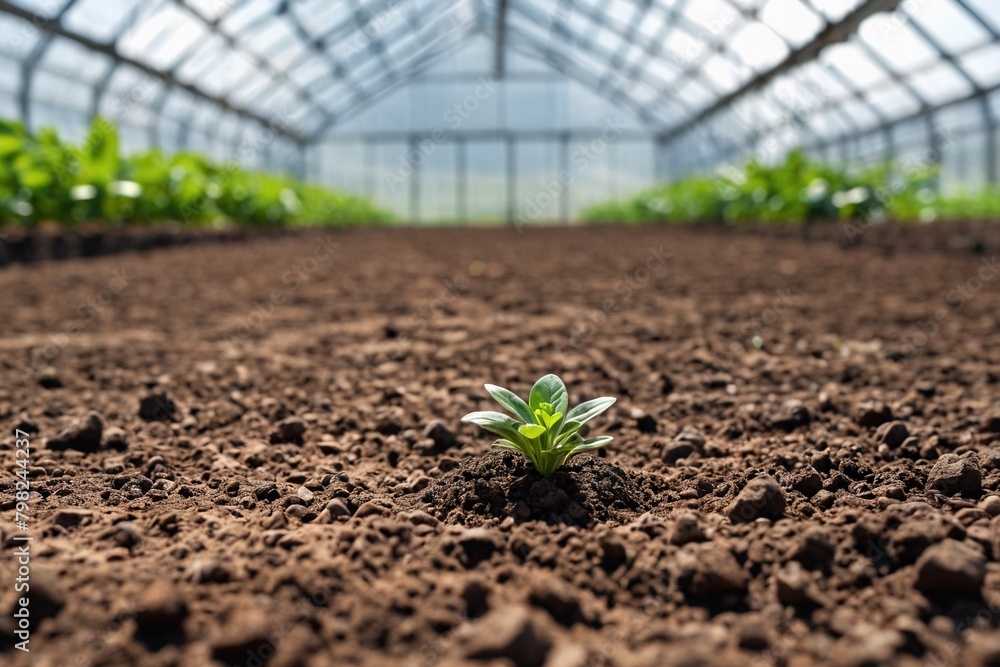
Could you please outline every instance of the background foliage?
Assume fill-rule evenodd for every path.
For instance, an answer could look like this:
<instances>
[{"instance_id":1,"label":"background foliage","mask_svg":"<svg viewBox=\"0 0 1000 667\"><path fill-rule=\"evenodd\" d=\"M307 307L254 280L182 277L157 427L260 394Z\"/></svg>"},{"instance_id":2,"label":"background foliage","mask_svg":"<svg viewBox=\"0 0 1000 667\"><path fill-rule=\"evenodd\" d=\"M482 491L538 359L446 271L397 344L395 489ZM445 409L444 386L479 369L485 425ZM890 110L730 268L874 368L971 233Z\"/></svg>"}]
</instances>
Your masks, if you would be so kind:
<instances>
[{"instance_id":1,"label":"background foliage","mask_svg":"<svg viewBox=\"0 0 1000 667\"><path fill-rule=\"evenodd\" d=\"M973 194L945 196L936 190L937 167L906 168L890 163L855 172L809 161L802 152L794 151L782 163L772 166L750 161L742 169L730 168L713 175L695 177L655 187L625 200L597 204L583 213L584 220L593 222L645 223L656 222L741 222L745 221L790 222L847 219L879 220L883 219L922 220L997 217L1000 213L1000 190L989 190Z\"/></svg>"},{"instance_id":2,"label":"background foliage","mask_svg":"<svg viewBox=\"0 0 1000 667\"><path fill-rule=\"evenodd\" d=\"M239 225L327 225L372 224L386 221L391 217L364 198L343 194L299 182L288 176L249 172L234 164L217 165L198 153L188 152L166 155L156 149L128 157L121 156L117 129L98 117L80 147L63 143L54 129L44 129L33 135L20 122L0 120L0 221L34 225L42 221L56 221L70 226L87 220L116 223L178 221L191 225L217 224L228 220Z\"/></svg>"}]
</instances>

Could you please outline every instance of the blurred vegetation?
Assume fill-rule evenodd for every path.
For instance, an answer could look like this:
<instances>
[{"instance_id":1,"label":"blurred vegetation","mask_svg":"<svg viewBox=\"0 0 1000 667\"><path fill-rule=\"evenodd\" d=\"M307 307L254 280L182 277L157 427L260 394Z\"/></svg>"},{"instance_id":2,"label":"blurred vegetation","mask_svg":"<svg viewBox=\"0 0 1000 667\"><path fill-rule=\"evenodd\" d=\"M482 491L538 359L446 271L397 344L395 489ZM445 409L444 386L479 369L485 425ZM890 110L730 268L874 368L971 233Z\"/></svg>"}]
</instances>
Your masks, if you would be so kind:
<instances>
[{"instance_id":1,"label":"blurred vegetation","mask_svg":"<svg viewBox=\"0 0 1000 667\"><path fill-rule=\"evenodd\" d=\"M882 221L888 219L930 221L937 219L987 218L1000 216L1000 188L977 193L946 196L937 191L938 168L934 166L911 168L889 163L864 170L853 172L810 161L801 151L789 153L784 163L768 166L752 160L742 168L721 169L716 175L692 177L650 189L625 200L597 204L584 211L581 218L590 222L641 223L660 222L788 222L850 220Z\"/></svg>"},{"instance_id":2,"label":"blurred vegetation","mask_svg":"<svg viewBox=\"0 0 1000 667\"><path fill-rule=\"evenodd\" d=\"M44 129L33 135L20 122L0 120L0 222L34 225L47 220L72 225L90 220L120 224L177 221L196 226L231 222L237 225L331 225L374 224L388 221L391 216L363 198L342 194L300 182L291 177L247 171L233 164L219 165L196 153L184 152L168 156L156 149L128 157L121 156L117 128L98 117L80 147L63 143L54 129Z\"/></svg>"}]
</instances>

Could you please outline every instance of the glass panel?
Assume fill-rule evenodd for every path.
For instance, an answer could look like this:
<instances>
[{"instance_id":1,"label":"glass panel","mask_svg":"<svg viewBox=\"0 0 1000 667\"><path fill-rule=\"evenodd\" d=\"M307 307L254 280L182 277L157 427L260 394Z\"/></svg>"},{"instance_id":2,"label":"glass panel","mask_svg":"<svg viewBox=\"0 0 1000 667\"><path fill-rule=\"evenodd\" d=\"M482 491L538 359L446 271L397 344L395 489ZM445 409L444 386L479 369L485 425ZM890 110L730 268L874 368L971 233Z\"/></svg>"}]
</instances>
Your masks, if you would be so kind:
<instances>
[{"instance_id":1,"label":"glass panel","mask_svg":"<svg viewBox=\"0 0 1000 667\"><path fill-rule=\"evenodd\" d=\"M73 143L78 143L84 139L89 128L90 123L87 114L76 110L69 110L61 105L52 105L45 103L33 103L31 107L32 129L37 130L43 127L54 127L58 129L61 140Z\"/></svg>"},{"instance_id":2,"label":"glass panel","mask_svg":"<svg viewBox=\"0 0 1000 667\"><path fill-rule=\"evenodd\" d=\"M816 134L823 137L839 136L850 132L851 126L846 123L841 115L835 112L829 111L812 115L807 118L807 122L811 130Z\"/></svg>"},{"instance_id":3,"label":"glass panel","mask_svg":"<svg viewBox=\"0 0 1000 667\"><path fill-rule=\"evenodd\" d=\"M14 59L22 60L30 54L43 35L42 31L35 27L31 22L8 15L0 14L0 32L4 37L0 41L0 54L4 54Z\"/></svg>"},{"instance_id":4,"label":"glass panel","mask_svg":"<svg viewBox=\"0 0 1000 667\"><path fill-rule=\"evenodd\" d=\"M793 74L801 83L803 87L825 102L830 100L843 99L851 92L826 64L811 63L795 70Z\"/></svg>"},{"instance_id":5,"label":"glass panel","mask_svg":"<svg viewBox=\"0 0 1000 667\"><path fill-rule=\"evenodd\" d=\"M161 107L165 115L183 118L189 115L194 109L194 98L189 94L183 91L177 90L171 90L167 95Z\"/></svg>"},{"instance_id":6,"label":"glass panel","mask_svg":"<svg viewBox=\"0 0 1000 667\"><path fill-rule=\"evenodd\" d=\"M862 0L811 0L811 4L823 12L829 21L836 22L840 20L859 5Z\"/></svg>"},{"instance_id":7,"label":"glass panel","mask_svg":"<svg viewBox=\"0 0 1000 667\"><path fill-rule=\"evenodd\" d=\"M937 112L935 118L940 130L946 134L966 134L970 131L978 128L982 125L983 117L981 103L975 100L950 106Z\"/></svg>"},{"instance_id":8,"label":"glass panel","mask_svg":"<svg viewBox=\"0 0 1000 667\"><path fill-rule=\"evenodd\" d=\"M150 2L142 3L138 0L82 0L71 7L62 21L67 28L101 42L111 42L127 24L149 12Z\"/></svg>"},{"instance_id":9,"label":"glass panel","mask_svg":"<svg viewBox=\"0 0 1000 667\"><path fill-rule=\"evenodd\" d=\"M62 76L38 69L34 74L31 96L33 101L40 101L55 106L74 110L85 114L90 112L92 98L92 87L84 82L77 81L67 76Z\"/></svg>"},{"instance_id":10,"label":"glass panel","mask_svg":"<svg viewBox=\"0 0 1000 667\"><path fill-rule=\"evenodd\" d=\"M251 25L263 17L268 17L272 15L281 0L250 0L233 7L226 15L220 25L226 31L232 33L244 33L247 27ZM290 11L295 12L301 9L303 5L316 3L305 3L297 2L291 4Z\"/></svg>"},{"instance_id":11,"label":"glass panel","mask_svg":"<svg viewBox=\"0 0 1000 667\"><path fill-rule=\"evenodd\" d=\"M990 38L990 34L966 12L962 10L953 2L924 2L920 3L902 3L901 10L927 32L941 48L952 54L957 54L973 46L987 42Z\"/></svg>"},{"instance_id":12,"label":"glass panel","mask_svg":"<svg viewBox=\"0 0 1000 667\"><path fill-rule=\"evenodd\" d=\"M275 19L268 22L264 28L254 36L253 40L247 40L245 47L252 52L266 60L276 52L283 49L287 44L294 43L299 41L290 25L286 21Z\"/></svg>"},{"instance_id":13,"label":"glass panel","mask_svg":"<svg viewBox=\"0 0 1000 667\"><path fill-rule=\"evenodd\" d=\"M704 86L704 85L695 79L690 78L676 88L676 94L679 99L690 108L702 108L709 105L715 98Z\"/></svg>"},{"instance_id":14,"label":"glass panel","mask_svg":"<svg viewBox=\"0 0 1000 667\"><path fill-rule=\"evenodd\" d=\"M831 46L822 52L821 59L832 66L858 89L868 89L886 79L886 72L858 47L850 43Z\"/></svg>"},{"instance_id":15,"label":"glass panel","mask_svg":"<svg viewBox=\"0 0 1000 667\"><path fill-rule=\"evenodd\" d=\"M211 21L214 21L224 14L234 4L233 0L224 1L216 0L183 0L184 3L194 9L199 15L204 17Z\"/></svg>"},{"instance_id":16,"label":"glass panel","mask_svg":"<svg viewBox=\"0 0 1000 667\"><path fill-rule=\"evenodd\" d=\"M996 91L989 96L989 105L992 111L992 115L994 119L1000 120L1000 91Z\"/></svg>"},{"instance_id":17,"label":"glass panel","mask_svg":"<svg viewBox=\"0 0 1000 667\"><path fill-rule=\"evenodd\" d=\"M158 12L156 16L144 22L134 30L122 37L120 48L124 54L162 70L167 70L177 63L188 53L194 50L210 36L202 23L188 14L168 5Z\"/></svg>"},{"instance_id":18,"label":"glass panel","mask_svg":"<svg viewBox=\"0 0 1000 667\"><path fill-rule=\"evenodd\" d=\"M790 44L796 47L802 46L812 39L824 26L824 20L810 9L797 0L771 0L764 5L760 13L760 19Z\"/></svg>"},{"instance_id":19,"label":"glass panel","mask_svg":"<svg viewBox=\"0 0 1000 667\"><path fill-rule=\"evenodd\" d=\"M457 214L457 201L456 190L457 176L456 172L457 162L454 144L448 141L435 145L434 149L428 152L420 169L420 221L437 222L456 219Z\"/></svg>"},{"instance_id":20,"label":"glass panel","mask_svg":"<svg viewBox=\"0 0 1000 667\"><path fill-rule=\"evenodd\" d=\"M61 73L74 80L94 82L103 78L112 64L112 59L104 55L85 48L73 42L60 38L54 38L43 56L39 66L52 72Z\"/></svg>"},{"instance_id":21,"label":"glass panel","mask_svg":"<svg viewBox=\"0 0 1000 667\"><path fill-rule=\"evenodd\" d=\"M789 53L788 45L772 30L766 26L758 23L754 23L747 26L737 33L732 39L728 41L729 49L738 56L740 60L756 70L760 71L770 68L782 61Z\"/></svg>"},{"instance_id":22,"label":"glass panel","mask_svg":"<svg viewBox=\"0 0 1000 667\"><path fill-rule=\"evenodd\" d=\"M251 100L256 99L267 91L273 83L272 79L262 74L256 73L250 79L243 82L229 93L229 98L230 102L238 106L244 105Z\"/></svg>"},{"instance_id":23,"label":"glass panel","mask_svg":"<svg viewBox=\"0 0 1000 667\"><path fill-rule=\"evenodd\" d=\"M19 90L21 83L21 71L19 63L4 57L0 57L0 90L9 93L14 93Z\"/></svg>"},{"instance_id":24,"label":"glass panel","mask_svg":"<svg viewBox=\"0 0 1000 667\"><path fill-rule=\"evenodd\" d=\"M847 117L848 117L854 122L857 129L866 129L876 125L881 121L878 117L867 104L856 100L851 100L846 102L840 107Z\"/></svg>"},{"instance_id":25,"label":"glass panel","mask_svg":"<svg viewBox=\"0 0 1000 667\"><path fill-rule=\"evenodd\" d=\"M966 4L980 17L992 26L995 30L1000 31L1000 4L993 0L965 0Z\"/></svg>"},{"instance_id":26,"label":"glass panel","mask_svg":"<svg viewBox=\"0 0 1000 667\"><path fill-rule=\"evenodd\" d=\"M954 137L946 150L941 153L942 172L941 181L942 190L948 193L974 192L986 185L986 151L988 136L985 132L979 131Z\"/></svg>"},{"instance_id":27,"label":"glass panel","mask_svg":"<svg viewBox=\"0 0 1000 667\"><path fill-rule=\"evenodd\" d=\"M906 74L935 63L941 58L939 52L933 47L907 23L899 21L898 16L879 14L863 23L859 31L861 39L871 49L897 73Z\"/></svg>"},{"instance_id":28,"label":"glass panel","mask_svg":"<svg viewBox=\"0 0 1000 667\"><path fill-rule=\"evenodd\" d=\"M713 54L704 64L701 69L701 75L712 85L713 89L721 93L725 93L735 89L753 76L753 71L748 67L735 64L732 60L723 57L718 54Z\"/></svg>"},{"instance_id":29,"label":"glass panel","mask_svg":"<svg viewBox=\"0 0 1000 667\"><path fill-rule=\"evenodd\" d=\"M291 69L288 74L291 79L299 86L308 89L311 85L331 75L331 70L325 59L319 58L311 58L306 60L303 60L301 64Z\"/></svg>"},{"instance_id":30,"label":"glass panel","mask_svg":"<svg viewBox=\"0 0 1000 667\"><path fill-rule=\"evenodd\" d=\"M25 8L40 16L51 19L57 18L63 8L68 4L69 0L12 0L12 4Z\"/></svg>"},{"instance_id":31,"label":"glass panel","mask_svg":"<svg viewBox=\"0 0 1000 667\"><path fill-rule=\"evenodd\" d=\"M900 118L917 113L920 109L920 102L901 85L890 85L888 86L880 87L868 93L867 100L887 118Z\"/></svg>"},{"instance_id":32,"label":"glass panel","mask_svg":"<svg viewBox=\"0 0 1000 667\"><path fill-rule=\"evenodd\" d=\"M210 78L211 73L215 71L230 53L225 47L225 42L219 35L209 35L188 54L183 59L179 60L174 70L181 80L196 85L202 84L202 78ZM203 86L209 88L214 86Z\"/></svg>"},{"instance_id":33,"label":"glass panel","mask_svg":"<svg viewBox=\"0 0 1000 667\"><path fill-rule=\"evenodd\" d=\"M1000 44L994 43L960 59L959 62L963 69L980 85L984 87L992 87L1000 83Z\"/></svg>"},{"instance_id":34,"label":"glass panel","mask_svg":"<svg viewBox=\"0 0 1000 667\"><path fill-rule=\"evenodd\" d=\"M639 32L643 35L649 38L656 38L660 36L665 28L670 25L665 19L664 13L657 11L650 11L645 14L639 26Z\"/></svg>"},{"instance_id":35,"label":"glass panel","mask_svg":"<svg viewBox=\"0 0 1000 667\"><path fill-rule=\"evenodd\" d=\"M931 104L939 104L966 96L974 92L971 86L949 63L942 63L926 71L913 75L909 80L915 89Z\"/></svg>"}]
</instances>

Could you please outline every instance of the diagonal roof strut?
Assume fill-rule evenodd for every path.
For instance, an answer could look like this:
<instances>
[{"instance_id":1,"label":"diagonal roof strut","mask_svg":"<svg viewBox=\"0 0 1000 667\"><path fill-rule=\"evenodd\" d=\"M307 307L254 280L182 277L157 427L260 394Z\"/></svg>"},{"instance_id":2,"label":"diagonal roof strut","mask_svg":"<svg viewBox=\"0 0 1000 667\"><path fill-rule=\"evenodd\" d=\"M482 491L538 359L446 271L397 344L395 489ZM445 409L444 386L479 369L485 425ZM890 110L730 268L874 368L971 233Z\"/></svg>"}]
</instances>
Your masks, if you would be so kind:
<instances>
[{"instance_id":1,"label":"diagonal roof strut","mask_svg":"<svg viewBox=\"0 0 1000 667\"><path fill-rule=\"evenodd\" d=\"M222 109L270 128L277 133L299 142L300 136L270 119L243 108L233 106L228 100L204 91L196 86L181 81L172 73L159 70L123 54L114 44L107 44L75 32L67 28L58 21L12 3L7 0L0 0L0 13L5 13L30 22L42 30L54 35L74 42L90 50L107 56L121 64L125 64L159 79L169 86L184 90L195 96L211 102Z\"/></svg>"},{"instance_id":2,"label":"diagonal roof strut","mask_svg":"<svg viewBox=\"0 0 1000 667\"><path fill-rule=\"evenodd\" d=\"M769 83L792 69L812 61L819 57L820 53L832 44L846 41L855 34L864 21L875 14L894 11L902 0L865 0L838 22L829 24L807 44L793 51L781 62L770 69L762 72L736 89L720 98L696 116L675 127L665 134L665 140L670 141L684 134L748 94L761 89Z\"/></svg>"}]
</instances>

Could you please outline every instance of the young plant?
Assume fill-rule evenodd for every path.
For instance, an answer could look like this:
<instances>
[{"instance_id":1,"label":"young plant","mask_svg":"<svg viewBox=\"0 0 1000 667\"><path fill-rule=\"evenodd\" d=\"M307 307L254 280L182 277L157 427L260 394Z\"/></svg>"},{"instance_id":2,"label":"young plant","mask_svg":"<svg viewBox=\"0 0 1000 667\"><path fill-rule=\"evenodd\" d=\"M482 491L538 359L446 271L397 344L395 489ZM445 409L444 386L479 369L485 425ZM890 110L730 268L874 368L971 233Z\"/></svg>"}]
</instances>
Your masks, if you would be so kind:
<instances>
[{"instance_id":1,"label":"young plant","mask_svg":"<svg viewBox=\"0 0 1000 667\"><path fill-rule=\"evenodd\" d=\"M612 397L603 397L587 401L568 411L568 395L565 385L558 376L551 374L540 378L532 387L527 403L509 390L490 384L484 385L489 394L515 417L489 411L472 412L461 420L475 424L501 437L493 443L492 448L519 452L525 455L543 476L548 477L573 455L605 446L614 439L609 435L585 439L581 436L580 431L586 423L606 410L617 400Z\"/></svg>"}]
</instances>

